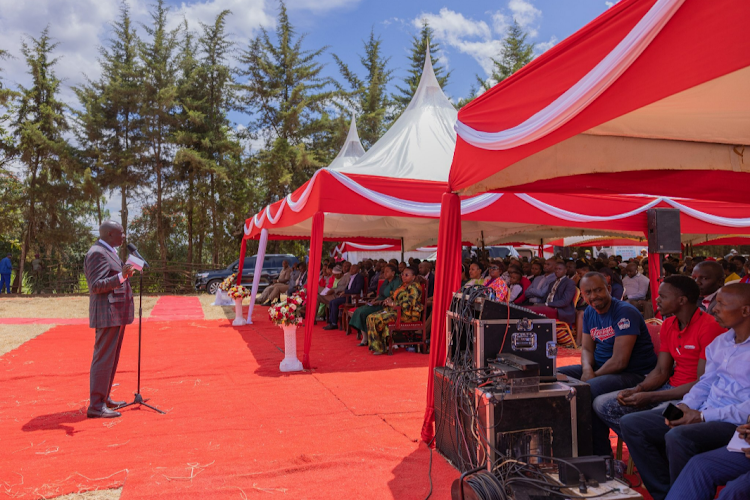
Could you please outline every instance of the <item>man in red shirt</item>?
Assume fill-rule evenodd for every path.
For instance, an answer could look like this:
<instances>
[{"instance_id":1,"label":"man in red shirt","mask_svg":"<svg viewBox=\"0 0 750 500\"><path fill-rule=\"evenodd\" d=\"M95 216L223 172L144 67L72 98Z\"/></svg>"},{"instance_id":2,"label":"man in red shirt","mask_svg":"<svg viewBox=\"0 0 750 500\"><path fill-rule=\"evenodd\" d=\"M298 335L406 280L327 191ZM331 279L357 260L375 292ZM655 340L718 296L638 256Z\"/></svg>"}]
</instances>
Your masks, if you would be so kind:
<instances>
[{"instance_id":1,"label":"man in red shirt","mask_svg":"<svg viewBox=\"0 0 750 500\"><path fill-rule=\"evenodd\" d=\"M657 364L654 370L650 372L642 382L635 387L598 396L593 403L594 410L603 422L620 435L620 418L629 413L654 408L661 405L665 406L671 401L680 401L704 373L706 360L705 349L715 338L726 331L716 322L715 318L698 307L699 287L691 277L680 275L673 275L666 278L659 288L657 303L659 312L666 317L660 331L660 345Z\"/></svg>"}]
</instances>

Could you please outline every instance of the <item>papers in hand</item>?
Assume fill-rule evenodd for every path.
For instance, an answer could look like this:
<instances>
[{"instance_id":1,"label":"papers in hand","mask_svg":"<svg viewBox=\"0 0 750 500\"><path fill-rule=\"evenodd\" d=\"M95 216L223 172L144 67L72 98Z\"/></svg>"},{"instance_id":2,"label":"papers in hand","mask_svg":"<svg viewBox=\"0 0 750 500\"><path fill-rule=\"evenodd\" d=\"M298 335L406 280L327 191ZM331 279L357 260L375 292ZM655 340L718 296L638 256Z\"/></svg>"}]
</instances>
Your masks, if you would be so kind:
<instances>
[{"instance_id":1,"label":"papers in hand","mask_svg":"<svg viewBox=\"0 0 750 500\"><path fill-rule=\"evenodd\" d=\"M731 452L737 452L744 453L742 448L750 448L750 443L747 443L744 439L739 436L739 431L735 431L734 435L727 446L727 450Z\"/></svg>"},{"instance_id":2,"label":"papers in hand","mask_svg":"<svg viewBox=\"0 0 750 500\"><path fill-rule=\"evenodd\" d=\"M132 265L133 268L139 271L142 271L145 262L137 257L131 254L128 258L126 263Z\"/></svg>"},{"instance_id":3,"label":"papers in hand","mask_svg":"<svg viewBox=\"0 0 750 500\"><path fill-rule=\"evenodd\" d=\"M320 295L326 296L331 290L329 287L325 287L322 291L321 289Z\"/></svg>"}]
</instances>

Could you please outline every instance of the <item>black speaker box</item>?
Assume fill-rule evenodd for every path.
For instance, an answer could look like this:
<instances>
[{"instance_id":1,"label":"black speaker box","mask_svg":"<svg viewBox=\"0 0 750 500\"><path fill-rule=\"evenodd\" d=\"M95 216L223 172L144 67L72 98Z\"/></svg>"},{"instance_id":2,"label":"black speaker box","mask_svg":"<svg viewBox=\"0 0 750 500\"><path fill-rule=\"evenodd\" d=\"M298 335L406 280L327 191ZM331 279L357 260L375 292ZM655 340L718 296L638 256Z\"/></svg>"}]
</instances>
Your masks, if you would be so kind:
<instances>
[{"instance_id":1,"label":"black speaker box","mask_svg":"<svg viewBox=\"0 0 750 500\"><path fill-rule=\"evenodd\" d=\"M680 222L680 212L678 209L656 208L647 210L648 228L648 249L649 253L662 253L677 254L681 253Z\"/></svg>"}]
</instances>

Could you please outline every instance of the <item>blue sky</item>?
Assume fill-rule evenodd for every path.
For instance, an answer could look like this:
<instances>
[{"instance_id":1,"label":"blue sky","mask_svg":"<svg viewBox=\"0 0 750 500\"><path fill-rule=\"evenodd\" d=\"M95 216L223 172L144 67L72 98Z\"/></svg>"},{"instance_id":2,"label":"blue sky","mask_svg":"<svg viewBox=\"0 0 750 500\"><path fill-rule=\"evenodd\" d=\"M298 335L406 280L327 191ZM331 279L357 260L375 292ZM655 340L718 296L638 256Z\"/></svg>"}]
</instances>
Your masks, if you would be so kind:
<instances>
[{"instance_id":1,"label":"blue sky","mask_svg":"<svg viewBox=\"0 0 750 500\"><path fill-rule=\"evenodd\" d=\"M363 73L358 56L363 52L362 43L372 29L383 39L383 54L391 57L390 66L394 71L391 92L406 74L412 36L417 33L422 19L426 18L437 33L435 39L442 47L443 64L453 72L445 91L454 100L469 95L477 76L487 78L491 65L490 58L499 56L499 47L507 26L515 18L529 34L539 54L576 31L611 6L614 0L505 0L497 1L467 0L287 0L289 15L298 32L307 34L304 48L313 49L328 46L328 51L321 57L326 75L340 77L331 53L337 54L359 74ZM50 33L59 43L56 53L60 58L56 74L63 79L62 98L76 108L77 104L71 87L83 83L85 74L94 79L99 76L98 48L110 35L110 23L118 16L119 0L0 0L0 47L9 51L14 58L2 63L4 84L11 87L29 80L20 50L23 35L37 36L45 26L50 25ZM184 19L195 29L199 21L210 22L225 8L233 11L227 26L240 47L246 46L248 40L257 34L260 26L272 29L278 12L278 0L166 0L172 8L172 21L175 25ZM135 22L149 23L148 11L153 0L127 0ZM120 203L118 193L112 193L107 205L116 219ZM236 113L230 116L239 125L247 124L247 117Z\"/></svg>"}]
</instances>

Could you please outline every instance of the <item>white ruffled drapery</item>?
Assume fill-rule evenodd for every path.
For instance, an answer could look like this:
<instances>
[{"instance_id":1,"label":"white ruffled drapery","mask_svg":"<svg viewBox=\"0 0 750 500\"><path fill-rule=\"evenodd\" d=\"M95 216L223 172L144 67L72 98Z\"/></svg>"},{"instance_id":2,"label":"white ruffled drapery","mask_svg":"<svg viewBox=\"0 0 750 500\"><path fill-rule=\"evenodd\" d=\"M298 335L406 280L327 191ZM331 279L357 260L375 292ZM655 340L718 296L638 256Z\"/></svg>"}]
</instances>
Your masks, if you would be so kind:
<instances>
[{"instance_id":1,"label":"white ruffled drapery","mask_svg":"<svg viewBox=\"0 0 750 500\"><path fill-rule=\"evenodd\" d=\"M515 127L496 132L485 132L474 129L458 120L455 126L456 133L466 142L475 147L487 150L507 150L533 142L553 132L582 112L618 79L644 51L681 6L685 0L658 0L653 6L616 47L585 76L546 107Z\"/></svg>"}]
</instances>

